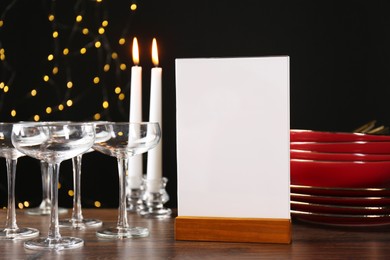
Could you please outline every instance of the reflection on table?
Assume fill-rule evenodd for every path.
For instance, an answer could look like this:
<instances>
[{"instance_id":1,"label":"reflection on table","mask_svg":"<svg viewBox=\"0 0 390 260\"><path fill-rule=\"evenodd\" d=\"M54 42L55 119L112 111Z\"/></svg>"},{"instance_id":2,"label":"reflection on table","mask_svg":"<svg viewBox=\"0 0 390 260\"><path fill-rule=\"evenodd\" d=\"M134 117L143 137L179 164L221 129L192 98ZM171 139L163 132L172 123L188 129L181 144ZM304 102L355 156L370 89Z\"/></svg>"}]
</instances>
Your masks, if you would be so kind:
<instances>
[{"instance_id":1,"label":"reflection on table","mask_svg":"<svg viewBox=\"0 0 390 260\"><path fill-rule=\"evenodd\" d=\"M279 244L239 243L178 241L174 240L174 217L169 219L151 219L143 218L133 214L129 214L129 224L148 227L151 233L147 238L115 240L98 238L95 233L99 228L93 229L79 230L61 229L61 234L68 236L75 236L85 239L85 245L80 248L61 252L39 251L24 249L22 241L0 241L1 259L202 259L309 259L349 259L359 257L359 259L385 259L390 257L390 226L363 228L355 228L330 227L293 221L293 240L291 245ZM84 216L88 218L97 218L102 219L105 227L116 223L118 214L117 209L84 209ZM49 216L29 216L19 210L17 213L20 224L38 228L44 235L47 231ZM6 214L5 210L0 210L0 221L5 221Z\"/></svg>"}]
</instances>

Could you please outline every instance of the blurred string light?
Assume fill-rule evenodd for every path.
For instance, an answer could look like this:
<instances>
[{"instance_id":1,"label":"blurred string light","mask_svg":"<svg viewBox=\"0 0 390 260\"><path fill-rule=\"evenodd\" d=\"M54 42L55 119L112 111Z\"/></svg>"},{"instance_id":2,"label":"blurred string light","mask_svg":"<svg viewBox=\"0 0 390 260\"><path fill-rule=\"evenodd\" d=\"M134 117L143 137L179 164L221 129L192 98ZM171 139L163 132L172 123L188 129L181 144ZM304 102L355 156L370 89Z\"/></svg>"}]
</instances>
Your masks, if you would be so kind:
<instances>
[{"instance_id":1,"label":"blurred string light","mask_svg":"<svg viewBox=\"0 0 390 260\"><path fill-rule=\"evenodd\" d=\"M132 3L130 5L130 10L132 11L136 11L138 6L137 5L137 1L132 1Z\"/></svg>"},{"instance_id":2,"label":"blurred string light","mask_svg":"<svg viewBox=\"0 0 390 260\"><path fill-rule=\"evenodd\" d=\"M58 19L64 11L59 8L59 0L42 1L42 9L50 28L48 34L50 41L47 45L52 47L46 51L44 59L46 64L42 64L46 70L39 77L41 83L33 86L17 86L14 79L18 76L11 60L9 60L5 42L7 37L0 37L0 115L1 121L8 121L29 120L40 121L52 117L63 118L62 113L71 108L79 107L88 102L88 91L100 92L101 105L94 107L94 112L83 120L99 120L103 119L110 120L110 108L114 105L109 101L116 100L118 109L127 119L126 110L122 102L127 98L126 94L129 93L129 76L127 61L131 63L128 39L130 38L131 18L122 23L120 33L112 33L111 21L107 6L108 0L81 0L71 1L73 13L65 14L74 18L69 20ZM4 32L13 21L10 17L15 18L18 14L16 6L20 7L27 2L20 0L9 0L7 4L5 0L0 6L0 36L4 36ZM85 66L97 66L92 74L76 72L73 67L74 63L81 64ZM130 18L139 8L137 1L123 2ZM7 100L14 88L20 88L26 91L26 95L21 95L15 100ZM53 91L61 94L44 102L41 97L47 91ZM101 207L105 204L97 200L85 198L91 207ZM26 100L46 103L38 109L33 106L26 107ZM26 200L20 201L16 202L20 209L31 207L31 201ZM18 113L22 108L27 109L30 114L28 118L19 118ZM74 196L73 190L67 189L67 196ZM4 103L13 104L5 110ZM2 194L6 194L5 187L1 186ZM79 82L89 82L89 86L83 85ZM123 59L120 53L124 53ZM60 183L58 189L62 188Z\"/></svg>"},{"instance_id":3,"label":"blurred string light","mask_svg":"<svg viewBox=\"0 0 390 260\"><path fill-rule=\"evenodd\" d=\"M63 19L60 4L65 5L58 0L52 0L42 4L42 8L46 13L47 21L50 26L49 36L51 49L47 50L44 67L45 71L40 77L41 81L38 85L22 87L27 90L27 94L23 95L6 110L2 107L7 99L7 95L12 89L16 74L7 57L7 51L3 45L4 37L0 37L0 114L1 118L10 117L15 121L20 120L28 120L41 121L52 118L64 118L63 114L70 108L78 108L86 104L92 90L95 94L99 91L100 104L93 108L90 115L83 120L112 120L110 109L115 107L126 119L127 106L123 106L123 101L127 99L129 75L127 62L130 62L130 52L125 50L130 50L126 40L130 38L129 31L132 19L127 19L125 23L121 24L121 30L118 34L118 28L109 27L111 21L108 9L108 0L80 0L72 1L72 13L66 13L67 17L73 17L73 19ZM19 110L26 109L25 103L27 99L41 102L42 96L46 96L49 91L56 94L45 103L43 107L37 106L39 111L29 108L29 118L18 118ZM0 15L0 31L7 27L7 15L11 13L16 5L21 6L24 1L20 0L10 0ZM131 18L138 9L137 1L124 2L129 18ZM87 73L81 73L73 68L81 65L95 67L89 69ZM124 53L125 57L121 57L120 53Z\"/></svg>"},{"instance_id":4,"label":"blurred string light","mask_svg":"<svg viewBox=\"0 0 390 260\"><path fill-rule=\"evenodd\" d=\"M5 97L7 92L9 91L9 86L11 86L15 78L16 74L16 73L14 69L10 64L7 59L7 56L6 51L0 38L0 94L0 110L1 112L3 106ZM12 9L18 0L14 0L8 4L0 15L0 31L4 27L5 19L8 12L8 11Z\"/></svg>"}]
</instances>

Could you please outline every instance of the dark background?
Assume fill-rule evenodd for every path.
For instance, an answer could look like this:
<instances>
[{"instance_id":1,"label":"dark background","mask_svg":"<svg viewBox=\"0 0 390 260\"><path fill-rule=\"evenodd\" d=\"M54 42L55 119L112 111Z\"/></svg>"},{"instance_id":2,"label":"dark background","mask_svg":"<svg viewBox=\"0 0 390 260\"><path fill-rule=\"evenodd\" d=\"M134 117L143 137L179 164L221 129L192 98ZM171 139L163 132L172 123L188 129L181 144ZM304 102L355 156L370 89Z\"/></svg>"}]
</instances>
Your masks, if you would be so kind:
<instances>
[{"instance_id":1,"label":"dark background","mask_svg":"<svg viewBox=\"0 0 390 260\"><path fill-rule=\"evenodd\" d=\"M176 154L175 59L198 57L240 57L282 55L290 56L290 82L291 128L322 130L350 131L375 118L379 124L390 125L388 108L390 75L390 3L386 1L367 0L345 1L273 0L212 0L187 1L171 0L138 0L138 10L132 13L129 9L130 1L104 1L106 14L110 19L108 38L121 55L123 60L128 66L122 78L126 99L102 113L102 120L128 121L129 94L128 83L131 63L130 43L133 36L138 36L143 69L144 119L148 118L150 71L150 47L152 38L156 37L159 45L160 65L163 69L163 88L164 174L169 180L167 189L171 199L166 206L177 207L176 185ZM48 63L46 59L48 51L54 48L51 38L51 28L46 17L52 1L2 0L0 4L0 12L7 15L2 17L7 24L0 28L0 40L8 55L8 61L17 73L10 92L6 94L1 92L0 121L32 120L32 116L54 98L63 95L63 86L55 86L56 94L45 90L38 99L24 98L33 85L40 85ZM95 200L99 200L103 207L117 207L118 197L117 163L115 159L94 152L83 156L82 196L84 207L92 207ZM41 184L38 161L25 157L19 160L16 189L18 202L27 200L35 207L41 200ZM80 91L73 93L80 100L71 109L45 116L41 116L41 120L91 120L94 113L100 109L101 95L113 98L111 92ZM94 9L88 7L94 1L79 1L57 0L57 16L65 23L73 19L76 4L83 2L87 14L93 15ZM72 186L70 160L62 163L61 174L60 205L70 207L73 199L66 193ZM76 71L73 76L82 84L85 76L91 74L91 66L99 61L92 58L88 61L73 59ZM0 202L6 206L6 178L5 163L0 169ZM115 43L121 33L127 40L127 44L121 47ZM9 111L15 104L19 105L17 117L11 117ZM6 69L3 65L0 80L7 80ZM12 1L16 3L5 13L6 8Z\"/></svg>"}]
</instances>

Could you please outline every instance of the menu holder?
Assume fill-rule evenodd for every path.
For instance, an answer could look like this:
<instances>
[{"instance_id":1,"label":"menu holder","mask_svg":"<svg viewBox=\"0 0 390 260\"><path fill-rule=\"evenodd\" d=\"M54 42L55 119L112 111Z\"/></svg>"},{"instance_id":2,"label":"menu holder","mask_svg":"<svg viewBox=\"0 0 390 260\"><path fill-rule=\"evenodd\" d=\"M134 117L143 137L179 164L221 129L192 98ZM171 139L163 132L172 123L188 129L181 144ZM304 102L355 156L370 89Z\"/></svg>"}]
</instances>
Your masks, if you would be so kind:
<instances>
[{"instance_id":1,"label":"menu holder","mask_svg":"<svg viewBox=\"0 0 390 260\"><path fill-rule=\"evenodd\" d=\"M178 216L175 221L175 240L242 242L291 243L289 143L289 56L274 57L183 59L176 59L177 143L178 181Z\"/></svg>"},{"instance_id":2,"label":"menu holder","mask_svg":"<svg viewBox=\"0 0 390 260\"><path fill-rule=\"evenodd\" d=\"M200 217L178 216L175 220L175 239L178 240L209 241L238 242L252 242L275 243L291 243L291 224L290 220L250 218L233 218L211 217Z\"/></svg>"}]
</instances>

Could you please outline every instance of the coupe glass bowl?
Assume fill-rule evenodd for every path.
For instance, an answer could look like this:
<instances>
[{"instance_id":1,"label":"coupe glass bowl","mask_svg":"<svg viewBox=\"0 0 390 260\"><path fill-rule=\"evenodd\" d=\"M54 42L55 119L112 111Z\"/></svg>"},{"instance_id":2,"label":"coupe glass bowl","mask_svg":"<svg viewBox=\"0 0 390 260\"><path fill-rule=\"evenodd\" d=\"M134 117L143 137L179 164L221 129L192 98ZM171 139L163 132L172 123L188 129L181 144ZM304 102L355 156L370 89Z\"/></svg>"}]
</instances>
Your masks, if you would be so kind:
<instances>
[{"instance_id":1,"label":"coupe glass bowl","mask_svg":"<svg viewBox=\"0 0 390 260\"><path fill-rule=\"evenodd\" d=\"M145 227L131 226L128 223L126 205L126 191L127 187L126 180L128 172L128 159L132 156L144 153L153 148L159 143L161 136L161 131L158 123L146 122L133 123L125 122L111 122L113 123L108 123L97 125L95 131L101 133L105 131L109 134L110 138L106 140L101 140L95 143L93 147L95 150L109 156L117 158L118 165L119 187L119 196L118 219L117 225L114 227L106 227L103 229L96 232L97 236L101 238L109 238L120 239L127 238L144 237L149 235L149 229ZM105 130L100 130L103 126Z\"/></svg>"},{"instance_id":2,"label":"coupe glass bowl","mask_svg":"<svg viewBox=\"0 0 390 260\"><path fill-rule=\"evenodd\" d=\"M40 160L44 160L48 166L48 171L51 176L50 194L52 205L50 218L48 235L44 237L35 238L24 243L25 248L37 250L58 250L78 248L84 245L84 241L79 238L71 236L61 236L59 229L58 218L58 187L60 167L61 162L72 158L89 150L92 146L95 140L95 132L93 124L81 123L58 123L54 122L49 124L35 123L22 123L14 125L12 131L12 143L16 149L33 158Z\"/></svg>"}]
</instances>

